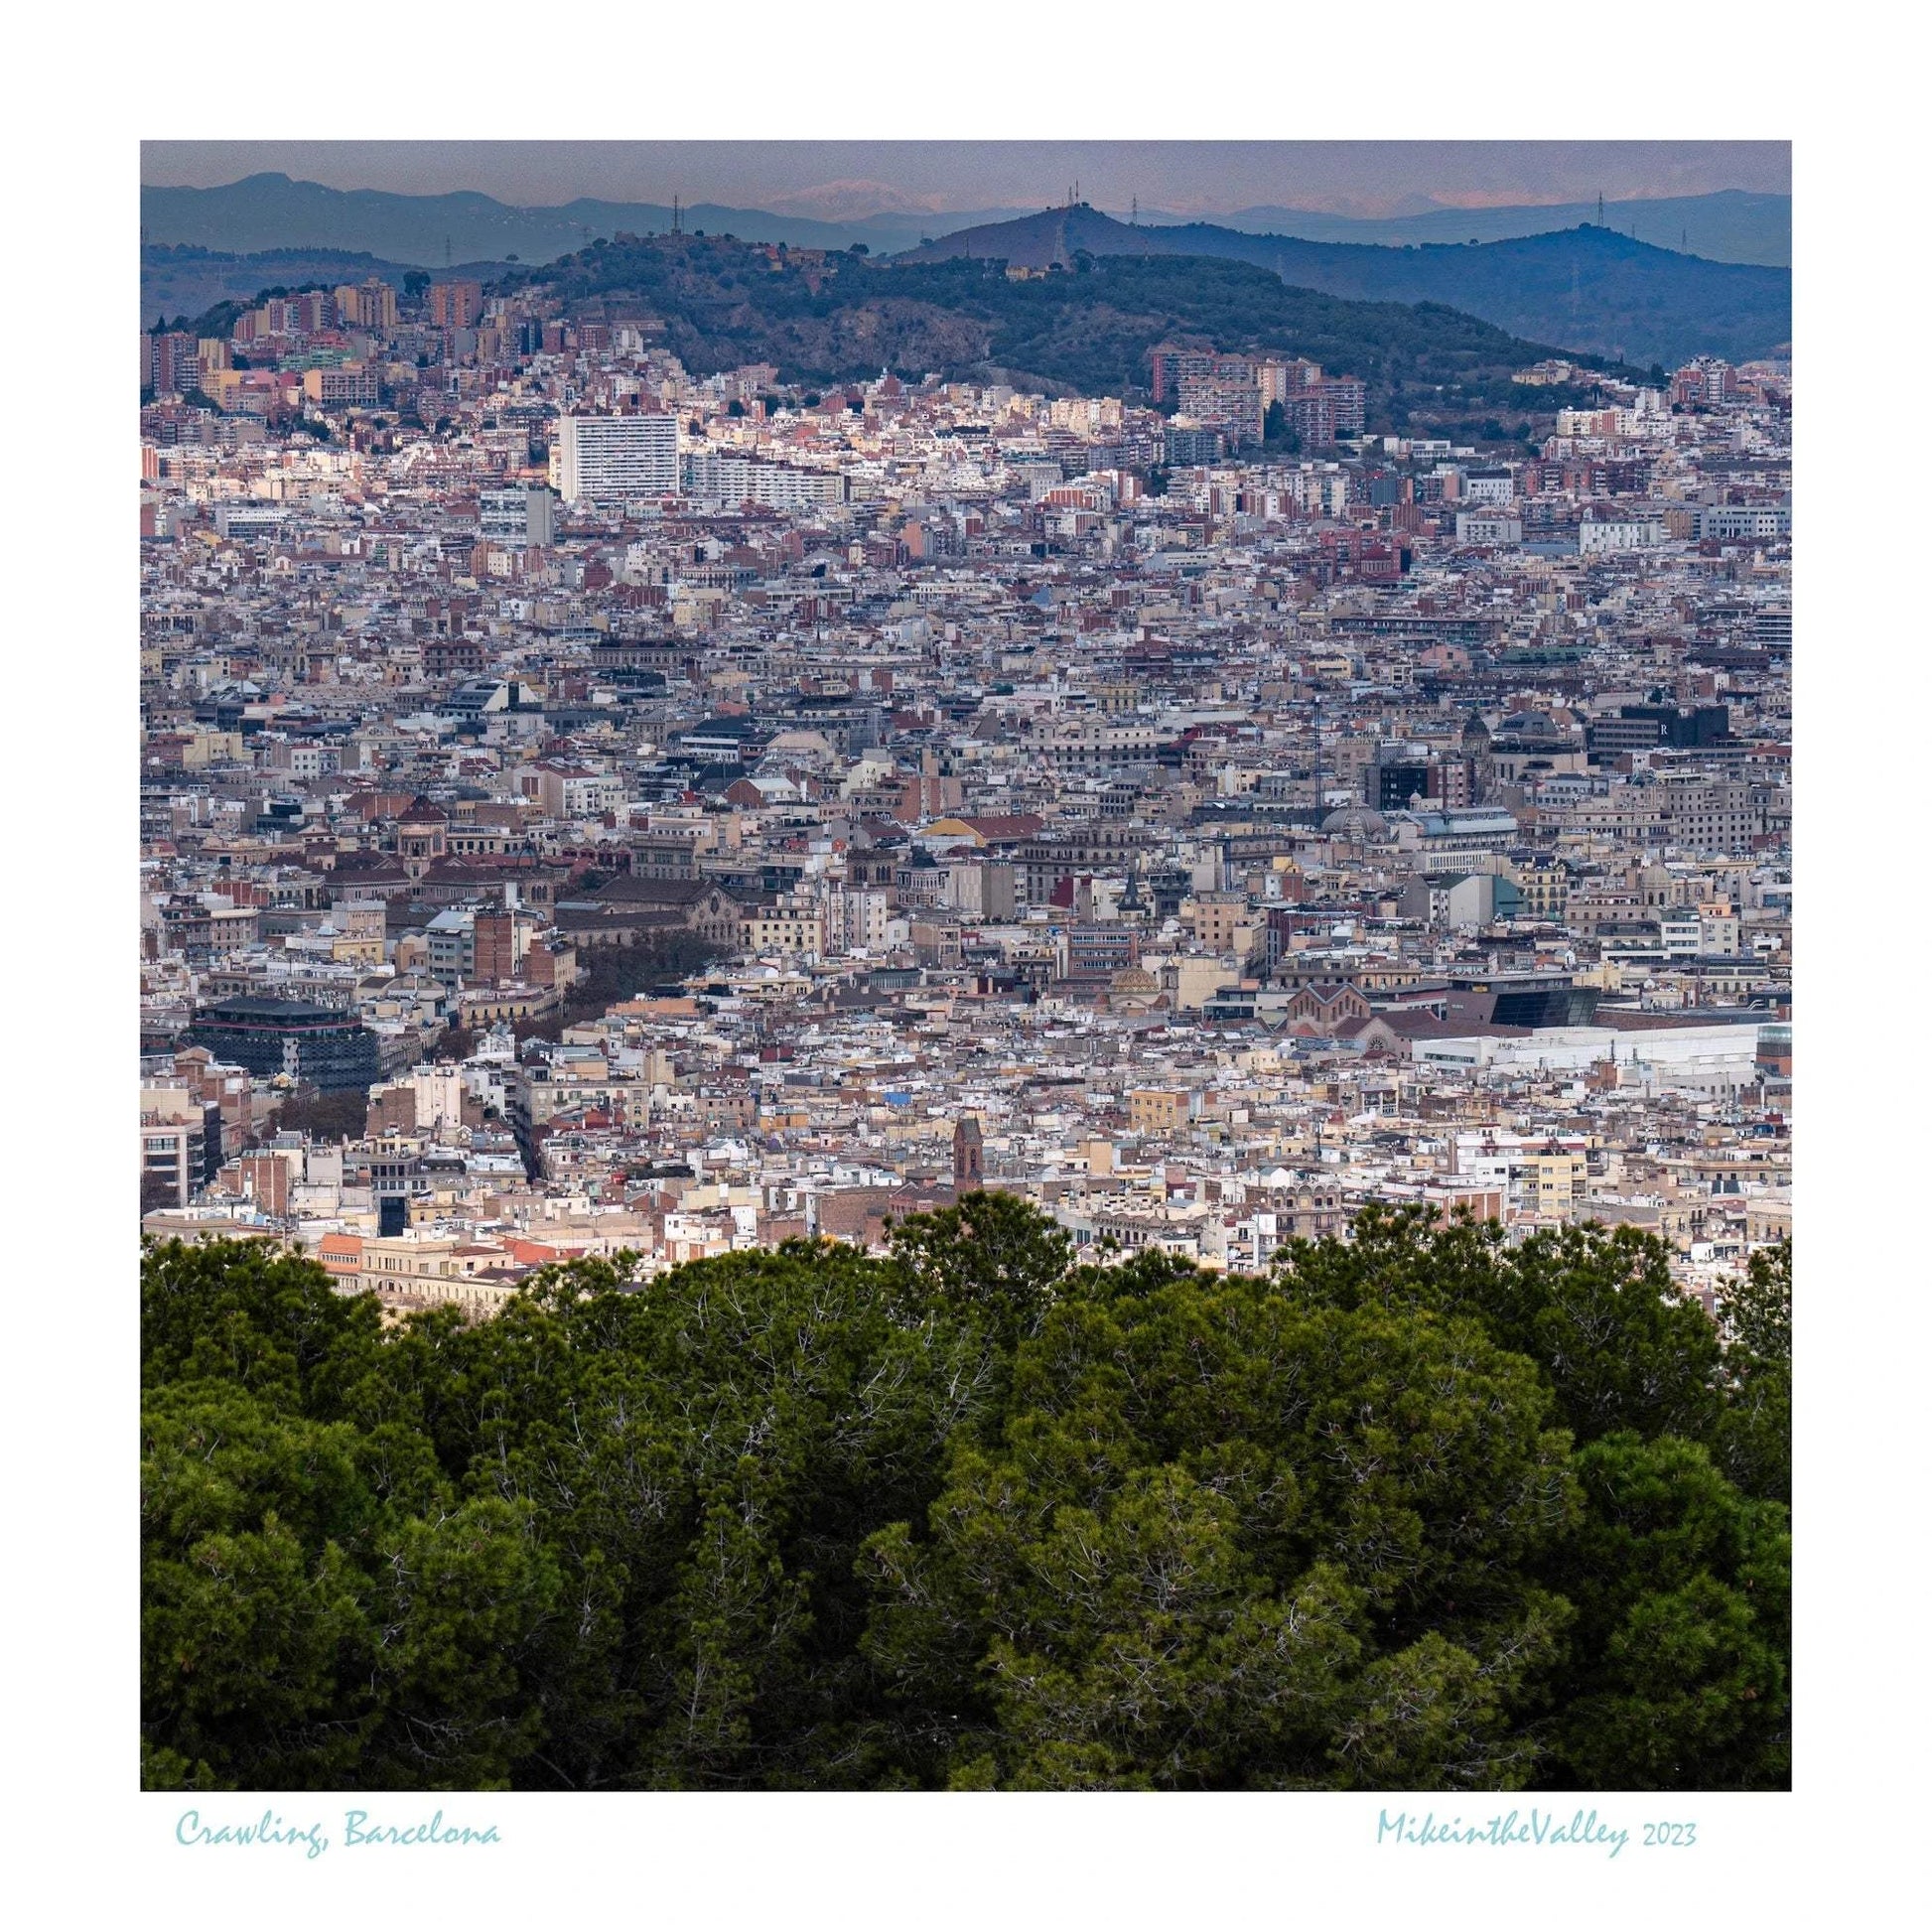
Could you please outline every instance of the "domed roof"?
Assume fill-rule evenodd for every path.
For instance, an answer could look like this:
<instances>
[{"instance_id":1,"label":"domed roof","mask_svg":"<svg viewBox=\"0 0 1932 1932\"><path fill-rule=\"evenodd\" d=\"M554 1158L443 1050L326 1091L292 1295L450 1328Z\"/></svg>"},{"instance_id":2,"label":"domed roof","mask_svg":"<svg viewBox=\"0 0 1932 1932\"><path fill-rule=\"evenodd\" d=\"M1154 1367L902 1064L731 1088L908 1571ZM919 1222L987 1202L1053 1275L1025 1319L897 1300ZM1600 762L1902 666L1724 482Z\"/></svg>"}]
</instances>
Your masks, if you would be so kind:
<instances>
[{"instance_id":1,"label":"domed roof","mask_svg":"<svg viewBox=\"0 0 1932 1932\"><path fill-rule=\"evenodd\" d=\"M1323 835L1338 836L1359 841L1366 838L1377 838L1387 835L1387 821L1379 811L1361 804L1351 804L1329 814L1320 824Z\"/></svg>"}]
</instances>

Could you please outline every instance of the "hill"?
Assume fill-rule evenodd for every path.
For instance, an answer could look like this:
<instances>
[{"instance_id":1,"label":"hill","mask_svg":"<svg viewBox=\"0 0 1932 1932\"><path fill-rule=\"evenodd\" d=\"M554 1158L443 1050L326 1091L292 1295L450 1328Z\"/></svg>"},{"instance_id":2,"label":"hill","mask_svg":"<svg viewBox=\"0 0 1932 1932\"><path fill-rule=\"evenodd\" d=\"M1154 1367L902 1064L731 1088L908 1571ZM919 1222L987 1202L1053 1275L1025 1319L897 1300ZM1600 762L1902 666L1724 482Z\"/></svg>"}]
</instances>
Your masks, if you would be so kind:
<instances>
[{"instance_id":1,"label":"hill","mask_svg":"<svg viewBox=\"0 0 1932 1932\"><path fill-rule=\"evenodd\" d=\"M927 372L1056 390L1120 394L1147 390L1151 348L1171 339L1222 350L1302 354L1368 383L1370 428L1500 434L1530 408L1533 394L1510 381L1513 370L1560 351L1436 305L1352 301L1287 285L1267 269L1240 261L1152 254L1081 259L1075 271L1019 281L969 255L882 264L856 255L773 255L722 237L656 236L602 242L545 267L510 269L500 286L541 288L572 308L600 302L630 307L663 319L666 345L699 373L760 360L776 363L785 380L819 383L876 375L883 365L915 377ZM1538 390L1532 400L1544 411L1571 399L1564 391Z\"/></svg>"},{"instance_id":2,"label":"hill","mask_svg":"<svg viewBox=\"0 0 1932 1932\"><path fill-rule=\"evenodd\" d=\"M243 254L195 247L149 244L141 250L141 317L150 328L158 316L198 318L223 304L251 305L265 290L347 284L377 277L400 288L406 275L419 271L410 264L360 251L319 247L290 247ZM499 261L464 261L441 273L489 282L502 274L509 264Z\"/></svg>"},{"instance_id":3,"label":"hill","mask_svg":"<svg viewBox=\"0 0 1932 1932\"><path fill-rule=\"evenodd\" d=\"M1311 240L1400 246L1404 244L1484 242L1560 230L1594 221L1619 233L1713 261L1789 267L1791 262L1791 197L1725 189L1712 194L1615 202L1474 207L1442 207L1388 217L1356 217L1277 206L1250 207L1219 216L1218 225L1238 231L1277 234ZM1172 217L1154 216L1165 225Z\"/></svg>"},{"instance_id":4,"label":"hill","mask_svg":"<svg viewBox=\"0 0 1932 1932\"><path fill-rule=\"evenodd\" d=\"M1712 261L1659 248L1593 225L1494 242L1386 247L1251 233L1205 223L1146 227L1122 223L1084 204L1005 222L963 229L895 258L907 266L969 258L1029 267L1070 266L1077 255L1212 257L1254 263L1298 287L1360 300L1442 304L1532 340L1561 342L1578 351L1637 362L1674 364L1702 352L1740 360L1782 349L1791 339L1789 270Z\"/></svg>"}]
</instances>

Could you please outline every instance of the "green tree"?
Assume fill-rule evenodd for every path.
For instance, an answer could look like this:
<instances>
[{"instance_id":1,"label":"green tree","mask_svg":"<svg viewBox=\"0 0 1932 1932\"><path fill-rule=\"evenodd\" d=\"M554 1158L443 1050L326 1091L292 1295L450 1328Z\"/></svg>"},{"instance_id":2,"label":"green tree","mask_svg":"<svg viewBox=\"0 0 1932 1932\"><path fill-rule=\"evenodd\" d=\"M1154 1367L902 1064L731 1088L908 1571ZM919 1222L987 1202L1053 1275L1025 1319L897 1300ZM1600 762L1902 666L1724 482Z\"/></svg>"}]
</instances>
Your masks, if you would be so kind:
<instances>
[{"instance_id":1,"label":"green tree","mask_svg":"<svg viewBox=\"0 0 1932 1932\"><path fill-rule=\"evenodd\" d=\"M1302 448L1302 440L1299 434L1290 424L1284 404L1278 400L1268 405L1264 418L1263 444L1267 451L1290 455L1300 454Z\"/></svg>"},{"instance_id":2,"label":"green tree","mask_svg":"<svg viewBox=\"0 0 1932 1932\"><path fill-rule=\"evenodd\" d=\"M1021 1197L997 1191L975 1191L964 1196L953 1206L904 1218L891 1233L892 1252L911 1271L915 1301L953 1305L982 1314L1008 1343L1035 1331L1072 1258L1072 1243L1061 1230Z\"/></svg>"},{"instance_id":3,"label":"green tree","mask_svg":"<svg viewBox=\"0 0 1932 1932\"><path fill-rule=\"evenodd\" d=\"M1112 1267L1079 1262L1056 1226L1017 1196L979 1192L897 1227L888 1259L822 1241L723 1257L644 1279L628 1255L542 1271L487 1321L447 1309L394 1320L305 1260L254 1242L148 1245L142 1263L142 1780L152 1788L1545 1788L1778 1789L1790 1782L1789 1250L1767 1252L1725 1299L1718 1326L1670 1294L1666 1253L1648 1236L1580 1229L1509 1245L1497 1229L1370 1210L1347 1239L1296 1244L1271 1278L1214 1277L1160 1251Z\"/></svg>"},{"instance_id":4,"label":"green tree","mask_svg":"<svg viewBox=\"0 0 1932 1932\"><path fill-rule=\"evenodd\" d=\"M1763 1789L1789 1782L1789 1515L1781 1504L1749 1501L1716 1467L1703 1447L1666 1436L1650 1442L1621 1432L1590 1445L1576 1459L1588 1507L1577 1533L1552 1574L1579 1611L1577 1655L1556 1725L1558 1759L1572 1782L1590 1789Z\"/></svg>"},{"instance_id":5,"label":"green tree","mask_svg":"<svg viewBox=\"0 0 1932 1932\"><path fill-rule=\"evenodd\" d=\"M1720 1321L1724 1342L1722 1379L1723 1409L1712 1441L1719 1466L1748 1495L1791 1502L1792 1248L1788 1239L1750 1254L1745 1276L1732 1282L1721 1301Z\"/></svg>"},{"instance_id":6,"label":"green tree","mask_svg":"<svg viewBox=\"0 0 1932 1932\"><path fill-rule=\"evenodd\" d=\"M1563 1422L1581 1443L1621 1428L1704 1438L1717 1422L1721 1357L1718 1334L1699 1307L1676 1294L1663 1245L1634 1228L1572 1227L1539 1231L1514 1248L1505 1245L1499 1224L1464 1221L1433 1231L1427 1209L1369 1206L1356 1221L1350 1242L1290 1243L1281 1262L1290 1292L1336 1306L1460 1312L1477 1319L1496 1342L1538 1362L1556 1392Z\"/></svg>"},{"instance_id":7,"label":"green tree","mask_svg":"<svg viewBox=\"0 0 1932 1932\"><path fill-rule=\"evenodd\" d=\"M291 1413L331 1422L342 1418L347 1389L375 1366L380 1348L381 1314L372 1298L339 1298L323 1272L312 1263L254 1242L187 1245L178 1241L149 1246L143 1256L141 1317L142 1383L145 1391L198 1382L233 1386Z\"/></svg>"},{"instance_id":8,"label":"green tree","mask_svg":"<svg viewBox=\"0 0 1932 1932\"><path fill-rule=\"evenodd\" d=\"M1552 1660L1567 1611L1529 1577L1525 1563L1558 1539L1577 1508L1564 1436L1546 1427L1552 1403L1531 1365L1491 1346L1472 1323L1404 1322L1372 1311L1306 1311L1261 1282L1186 1280L1091 1300L1074 1289L1019 1347L1009 1417L997 1448L955 1443L948 1487L928 1513L923 1539L900 1525L872 1540L866 1560L877 1602L866 1649L909 1713L905 1729L941 1753L950 1777L1030 1788L1075 1770L1083 1783L1211 1787L1347 1783L1376 1762L1431 1763L1439 1781L1526 1780L1537 1753L1510 1725L1536 1667ZM1394 1738L1389 1713L1416 1707L1394 1684L1427 1663L1437 1714ZM1482 1691L1451 1699L1467 1677Z\"/></svg>"},{"instance_id":9,"label":"green tree","mask_svg":"<svg viewBox=\"0 0 1932 1932\"><path fill-rule=\"evenodd\" d=\"M454 1503L423 1444L399 1466L396 1443L377 1446L350 1427L282 1415L244 1392L192 1384L166 1392L147 1411L142 1484L144 1722L151 1742L226 1785L501 1783L536 1715L519 1696L513 1653L552 1594L541 1554L503 1505Z\"/></svg>"}]
</instances>

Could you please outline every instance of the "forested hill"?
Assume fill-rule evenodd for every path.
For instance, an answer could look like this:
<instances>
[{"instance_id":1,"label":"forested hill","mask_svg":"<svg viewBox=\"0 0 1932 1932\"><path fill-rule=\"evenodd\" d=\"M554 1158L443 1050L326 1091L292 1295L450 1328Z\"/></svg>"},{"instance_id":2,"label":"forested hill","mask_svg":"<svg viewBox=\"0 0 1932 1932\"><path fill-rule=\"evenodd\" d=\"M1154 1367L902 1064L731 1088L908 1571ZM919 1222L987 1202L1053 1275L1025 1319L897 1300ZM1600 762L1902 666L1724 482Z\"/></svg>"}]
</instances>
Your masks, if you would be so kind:
<instances>
[{"instance_id":1,"label":"forested hill","mask_svg":"<svg viewBox=\"0 0 1932 1932\"><path fill-rule=\"evenodd\" d=\"M1761 1252L1715 1321L1672 1294L1667 1249L1636 1229L1563 1228L1507 1248L1498 1226L1434 1228L1425 1210L1363 1213L1349 1242L1294 1243L1270 1278L1214 1277L1156 1250L1118 1268L1076 1266L1066 1236L1023 1200L981 1193L897 1228L890 1258L804 1242L696 1263L634 1285L623 1257L533 1279L499 1315L469 1325L450 1308L387 1323L372 1297L343 1298L318 1264L250 1243L150 1248L141 1271L142 1782L150 1789L927 1789L1773 1790L1790 1786L1790 1250Z\"/></svg>"},{"instance_id":2,"label":"forested hill","mask_svg":"<svg viewBox=\"0 0 1932 1932\"><path fill-rule=\"evenodd\" d=\"M1126 224L1082 204L1015 220L957 231L895 259L909 265L968 257L1035 268L1072 264L1076 256L1178 255L1232 259L1262 266L1296 287L1356 299L1441 304L1473 315L1514 334L1631 362L1678 364L1703 352L1740 360L1788 349L1791 333L1791 276L1788 268L1717 262L1651 245L1593 223L1491 242L1384 246L1314 241L1199 223L1156 226Z\"/></svg>"},{"instance_id":3,"label":"forested hill","mask_svg":"<svg viewBox=\"0 0 1932 1932\"><path fill-rule=\"evenodd\" d=\"M758 360L774 363L786 381L828 382L877 374L883 366L914 379L927 372L1094 394L1146 393L1152 348L1170 339L1220 350L1300 354L1368 383L1371 429L1478 429L1485 419L1519 420L1533 403L1545 411L1572 398L1512 383L1512 372L1561 348L1517 339L1488 323L1436 305L1355 301L1289 286L1268 269L1245 262L1171 255L1082 257L1071 271L1012 281L999 266L967 258L886 265L856 254L770 252L722 236L684 235L603 241L544 267L512 269L498 286L544 288L578 310L599 302L663 319L666 345L701 374Z\"/></svg>"}]
</instances>

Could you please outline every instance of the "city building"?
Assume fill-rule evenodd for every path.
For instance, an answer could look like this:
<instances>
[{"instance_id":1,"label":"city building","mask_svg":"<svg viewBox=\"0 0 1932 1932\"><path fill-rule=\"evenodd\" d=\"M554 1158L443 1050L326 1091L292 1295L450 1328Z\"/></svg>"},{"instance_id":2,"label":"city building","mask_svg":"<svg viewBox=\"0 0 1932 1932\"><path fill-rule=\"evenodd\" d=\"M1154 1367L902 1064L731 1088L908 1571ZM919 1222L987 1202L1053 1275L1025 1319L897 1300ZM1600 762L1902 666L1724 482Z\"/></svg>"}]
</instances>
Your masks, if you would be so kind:
<instances>
[{"instance_id":1,"label":"city building","mask_svg":"<svg viewBox=\"0 0 1932 1932\"><path fill-rule=\"evenodd\" d=\"M605 417L566 415L557 421L552 456L552 483L565 502L619 505L629 501L674 496L679 491L677 419L667 415L640 414Z\"/></svg>"}]
</instances>

